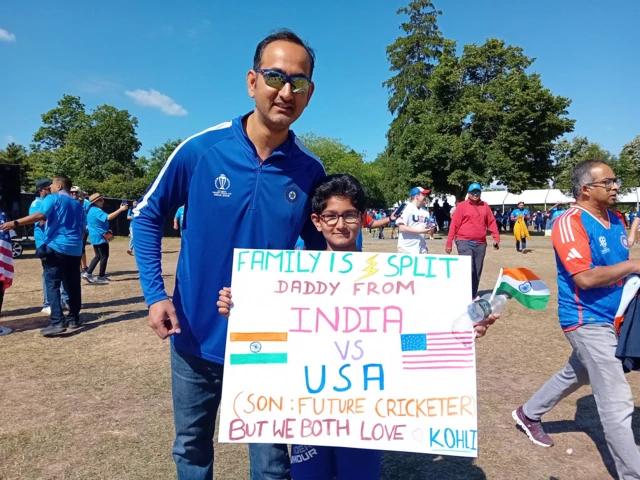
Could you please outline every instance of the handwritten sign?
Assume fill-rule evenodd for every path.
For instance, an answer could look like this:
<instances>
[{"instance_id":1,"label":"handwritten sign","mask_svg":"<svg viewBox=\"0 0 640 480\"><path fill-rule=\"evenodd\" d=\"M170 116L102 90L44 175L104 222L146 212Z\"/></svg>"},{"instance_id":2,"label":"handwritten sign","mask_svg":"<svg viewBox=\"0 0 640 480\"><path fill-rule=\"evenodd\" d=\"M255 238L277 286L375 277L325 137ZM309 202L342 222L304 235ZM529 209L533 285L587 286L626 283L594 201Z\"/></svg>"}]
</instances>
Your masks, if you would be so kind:
<instances>
[{"instance_id":1,"label":"handwritten sign","mask_svg":"<svg viewBox=\"0 0 640 480\"><path fill-rule=\"evenodd\" d=\"M476 457L478 445L474 341L471 326L459 322L471 298L470 257L368 253L250 250L235 249L232 286L234 305L229 318L219 438L220 442L273 443L355 447Z\"/></svg>"}]
</instances>

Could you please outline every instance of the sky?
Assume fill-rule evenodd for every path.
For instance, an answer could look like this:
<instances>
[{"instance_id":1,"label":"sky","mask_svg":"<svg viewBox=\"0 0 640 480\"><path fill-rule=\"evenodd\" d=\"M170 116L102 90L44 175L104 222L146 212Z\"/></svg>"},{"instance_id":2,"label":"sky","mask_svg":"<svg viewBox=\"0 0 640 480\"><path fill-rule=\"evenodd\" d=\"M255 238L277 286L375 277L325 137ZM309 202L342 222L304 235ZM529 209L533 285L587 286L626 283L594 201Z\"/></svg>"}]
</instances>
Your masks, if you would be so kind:
<instances>
[{"instance_id":1,"label":"sky","mask_svg":"<svg viewBox=\"0 0 640 480\"><path fill-rule=\"evenodd\" d=\"M388 94L381 84L391 76L384 49L403 33L398 28L403 18L394 13L409 0L326 0L318 2L266 2L262 0L215 1L113 0L106 2L75 0L61 2L26 0L2 0L0 10L0 147L11 141L28 145L41 123L41 114L55 107L62 94L79 95L89 110L105 103L127 110L139 120L138 134L143 146L140 155L170 139L183 138L254 109L246 88L246 73L251 67L256 44L272 30L282 27L292 28L316 50L315 92L311 103L293 127L298 134L308 132L339 139L372 160L385 148L387 129L392 118L387 109ZM515 1L511 0L435 0L436 7L444 11L438 22L445 37L457 41L459 48L468 43L482 44L487 38L496 37L523 48L526 55L537 58L530 70L541 73L543 84L555 94L572 98L569 117L577 120L573 135L583 135L616 154L640 132L640 28L640 1L560 0Z\"/></svg>"}]
</instances>

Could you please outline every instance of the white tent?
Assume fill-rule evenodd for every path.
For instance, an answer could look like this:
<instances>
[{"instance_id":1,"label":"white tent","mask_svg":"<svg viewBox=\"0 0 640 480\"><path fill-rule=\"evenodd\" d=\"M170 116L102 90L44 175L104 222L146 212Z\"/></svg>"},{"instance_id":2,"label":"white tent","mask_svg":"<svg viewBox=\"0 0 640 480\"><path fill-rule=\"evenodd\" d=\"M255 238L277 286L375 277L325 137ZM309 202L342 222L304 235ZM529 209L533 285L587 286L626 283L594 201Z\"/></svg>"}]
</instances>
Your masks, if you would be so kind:
<instances>
[{"instance_id":1,"label":"white tent","mask_svg":"<svg viewBox=\"0 0 640 480\"><path fill-rule=\"evenodd\" d=\"M503 190L499 191L488 191L482 193L482 199L492 207L499 207L503 209L507 206L515 206L521 201L528 205L544 205L545 210L550 208L557 203L569 203L574 202L574 198L566 195L559 189L540 189L538 190L525 190L518 194L513 194ZM636 208L640 208L640 187L630 189L629 192L619 196L617 204L635 204ZM456 202L454 196L446 196L449 203L454 206ZM443 196L436 196L435 198L440 200L441 205Z\"/></svg>"}]
</instances>

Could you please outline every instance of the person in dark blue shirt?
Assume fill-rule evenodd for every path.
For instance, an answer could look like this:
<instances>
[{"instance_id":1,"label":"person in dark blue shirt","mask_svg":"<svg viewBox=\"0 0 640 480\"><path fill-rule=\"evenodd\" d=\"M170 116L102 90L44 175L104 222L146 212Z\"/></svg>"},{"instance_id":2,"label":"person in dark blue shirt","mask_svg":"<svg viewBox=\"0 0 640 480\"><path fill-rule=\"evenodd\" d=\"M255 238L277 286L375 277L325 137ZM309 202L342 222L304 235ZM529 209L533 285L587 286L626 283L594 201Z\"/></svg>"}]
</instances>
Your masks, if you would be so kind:
<instances>
[{"instance_id":1,"label":"person in dark blue shirt","mask_svg":"<svg viewBox=\"0 0 640 480\"><path fill-rule=\"evenodd\" d=\"M313 94L314 51L291 31L283 30L268 36L258 44L247 80L249 94L256 102L252 112L189 137L171 154L160 173L135 210L132 224L141 285L149 311L148 323L161 339L171 337L172 388L176 437L173 452L179 479L204 480L213 477L213 434L221 392L228 321L206 300L230 282L234 248L275 249L293 249L300 235L309 249L325 249L325 242L310 220L310 195L314 187L326 174L320 161L311 154L289 128L302 114ZM185 205L181 244L173 300L165 292L161 266L161 245L163 224L167 216L181 205ZM251 444L250 448L251 480L288 479L290 466L287 445Z\"/></svg>"},{"instance_id":2,"label":"person in dark blue shirt","mask_svg":"<svg viewBox=\"0 0 640 480\"><path fill-rule=\"evenodd\" d=\"M51 325L40 330L43 336L50 336L64 332L68 328L78 328L80 324L79 314L81 306L80 261L82 246L82 235L85 225L85 217L82 207L69 193L71 182L67 177L59 176L54 178L51 187L51 193L40 204L39 211L20 219L4 223L0 229L6 231L20 225L27 225L47 220L41 247L37 249L36 254L43 262L47 295L51 309ZM69 315L65 318L62 310L60 288L62 283L69 297Z\"/></svg>"}]
</instances>

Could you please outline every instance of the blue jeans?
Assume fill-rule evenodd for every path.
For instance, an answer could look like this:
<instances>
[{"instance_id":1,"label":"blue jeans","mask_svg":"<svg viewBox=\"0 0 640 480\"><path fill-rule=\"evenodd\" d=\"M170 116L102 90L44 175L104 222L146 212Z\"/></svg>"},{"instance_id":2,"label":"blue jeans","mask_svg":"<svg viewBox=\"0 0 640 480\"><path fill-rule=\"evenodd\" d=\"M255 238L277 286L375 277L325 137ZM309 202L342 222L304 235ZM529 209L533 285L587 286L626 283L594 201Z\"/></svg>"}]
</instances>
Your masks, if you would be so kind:
<instances>
[{"instance_id":1,"label":"blue jeans","mask_svg":"<svg viewBox=\"0 0 640 480\"><path fill-rule=\"evenodd\" d=\"M129 228L130 234L130 240L128 248L130 250L132 250L134 247L133 231L131 227Z\"/></svg>"},{"instance_id":2,"label":"blue jeans","mask_svg":"<svg viewBox=\"0 0 640 480\"><path fill-rule=\"evenodd\" d=\"M178 480L213 480L213 462L214 458L213 441L217 413L220 402L224 366L201 358L178 352L172 342L171 349L172 392L176 437L173 449L173 457L176 464ZM289 458L286 445L258 444L249 446L251 465L251 480L289 480Z\"/></svg>"},{"instance_id":3,"label":"blue jeans","mask_svg":"<svg viewBox=\"0 0 640 480\"><path fill-rule=\"evenodd\" d=\"M44 268L43 270L42 279L44 299L43 303L43 307L49 307L50 305L47 295L47 290L46 286ZM69 297L67 293L64 288L64 284L61 284L60 288L61 300L63 304L69 304Z\"/></svg>"},{"instance_id":4,"label":"blue jeans","mask_svg":"<svg viewBox=\"0 0 640 480\"><path fill-rule=\"evenodd\" d=\"M63 254L53 250L48 246L44 248L44 256L40 258L44 269L45 288L47 293L47 298L50 303L51 310L50 319L53 325L64 325L65 319L62 308L60 291L63 286L68 294L69 313L66 320L78 320L81 306L80 256L76 257Z\"/></svg>"}]
</instances>

